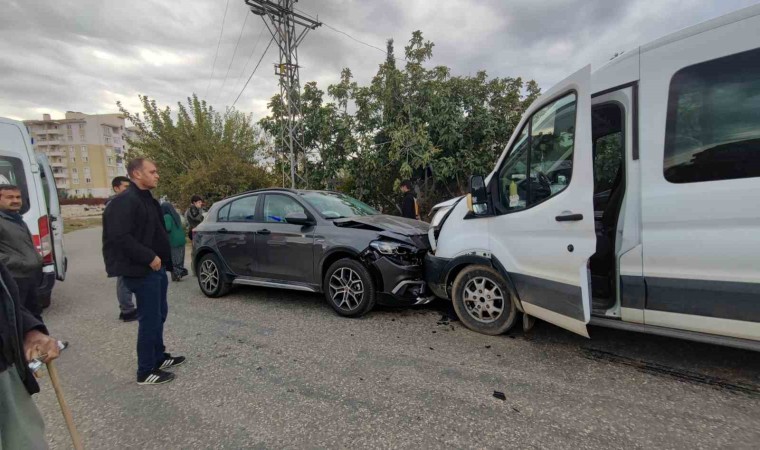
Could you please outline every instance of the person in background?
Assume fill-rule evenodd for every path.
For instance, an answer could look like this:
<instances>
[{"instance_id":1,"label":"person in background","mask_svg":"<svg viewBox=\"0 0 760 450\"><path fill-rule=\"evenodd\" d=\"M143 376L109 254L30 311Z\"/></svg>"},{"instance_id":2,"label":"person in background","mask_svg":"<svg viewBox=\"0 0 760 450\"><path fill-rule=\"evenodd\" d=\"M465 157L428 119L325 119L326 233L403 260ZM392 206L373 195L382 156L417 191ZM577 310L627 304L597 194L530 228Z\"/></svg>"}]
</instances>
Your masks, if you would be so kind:
<instances>
[{"instance_id":1,"label":"person in background","mask_svg":"<svg viewBox=\"0 0 760 450\"><path fill-rule=\"evenodd\" d=\"M44 364L59 357L58 341L48 336L48 332L43 323L32 315L22 304L16 284L11 274L4 264L0 263L0 331L2 335L0 342L0 449L47 449L43 419L32 398L33 394L39 392L39 387L28 365L32 359L40 358Z\"/></svg>"},{"instance_id":2,"label":"person in background","mask_svg":"<svg viewBox=\"0 0 760 450\"><path fill-rule=\"evenodd\" d=\"M138 158L128 162L127 168L131 181L130 187L112 200L103 217L103 255L108 277L122 276L128 288L135 293L138 313L137 354L138 360L137 383L141 385L155 385L172 381L176 377L163 369L173 368L185 362L185 357L172 355L165 352L163 341L164 324L168 314L167 292L168 288L167 270L172 271L171 250L168 236L164 227L163 214L160 206L151 193L158 185L159 177L156 165L150 160Z\"/></svg>"},{"instance_id":3,"label":"person in background","mask_svg":"<svg viewBox=\"0 0 760 450\"><path fill-rule=\"evenodd\" d=\"M133 293L129 290L124 282L123 277L119 276L117 279L117 298L120 310L119 319L125 322L137 321L137 310L133 301ZM112 179L112 187L114 194L105 201L106 208L114 197L125 191L130 185L130 180L124 176L118 176Z\"/></svg>"},{"instance_id":4,"label":"person in background","mask_svg":"<svg viewBox=\"0 0 760 450\"><path fill-rule=\"evenodd\" d=\"M35 246L30 232L20 213L22 206L22 195L19 187L15 185L0 185L0 260L9 270L16 284L21 304L41 322L42 308L38 299L38 290L42 277L42 270L43 262L42 257Z\"/></svg>"},{"instance_id":5,"label":"person in background","mask_svg":"<svg viewBox=\"0 0 760 450\"><path fill-rule=\"evenodd\" d=\"M412 184L409 180L401 182L400 188L403 195L401 206L402 217L420 220L419 210L417 202L412 190Z\"/></svg>"},{"instance_id":6,"label":"person in background","mask_svg":"<svg viewBox=\"0 0 760 450\"><path fill-rule=\"evenodd\" d=\"M173 267L172 276L172 281L180 281L182 277L186 276L188 273L184 266L185 254L185 248L186 240L184 230L180 216L172 204L168 201L161 204L165 228L169 236L169 241L171 248L171 254Z\"/></svg>"},{"instance_id":7,"label":"person in background","mask_svg":"<svg viewBox=\"0 0 760 450\"><path fill-rule=\"evenodd\" d=\"M190 207L186 211L185 215L188 225L188 237L192 242L193 236L193 232L194 228L198 226L203 220L203 199L198 195L193 195L191 199L191 203Z\"/></svg>"}]
</instances>

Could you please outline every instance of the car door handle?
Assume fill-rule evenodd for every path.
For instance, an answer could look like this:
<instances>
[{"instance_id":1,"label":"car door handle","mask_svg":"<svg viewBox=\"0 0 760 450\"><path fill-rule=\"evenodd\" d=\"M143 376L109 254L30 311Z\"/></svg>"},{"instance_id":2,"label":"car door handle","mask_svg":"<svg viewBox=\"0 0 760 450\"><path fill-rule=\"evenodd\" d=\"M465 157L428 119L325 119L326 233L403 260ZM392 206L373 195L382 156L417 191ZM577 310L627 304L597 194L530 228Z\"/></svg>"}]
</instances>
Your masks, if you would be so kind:
<instances>
[{"instance_id":1,"label":"car door handle","mask_svg":"<svg viewBox=\"0 0 760 450\"><path fill-rule=\"evenodd\" d=\"M222 228L218 230L219 233L224 234L229 233L229 232L226 228Z\"/></svg>"},{"instance_id":2,"label":"car door handle","mask_svg":"<svg viewBox=\"0 0 760 450\"><path fill-rule=\"evenodd\" d=\"M263 230L258 230L257 229L256 234L263 235L267 235L271 234L271 231L267 229L261 229Z\"/></svg>"},{"instance_id":3,"label":"car door handle","mask_svg":"<svg viewBox=\"0 0 760 450\"><path fill-rule=\"evenodd\" d=\"M555 217L555 220L559 222L574 221L579 221L583 220L583 215L581 214L575 214L569 213L571 214L565 214L559 215Z\"/></svg>"}]
</instances>

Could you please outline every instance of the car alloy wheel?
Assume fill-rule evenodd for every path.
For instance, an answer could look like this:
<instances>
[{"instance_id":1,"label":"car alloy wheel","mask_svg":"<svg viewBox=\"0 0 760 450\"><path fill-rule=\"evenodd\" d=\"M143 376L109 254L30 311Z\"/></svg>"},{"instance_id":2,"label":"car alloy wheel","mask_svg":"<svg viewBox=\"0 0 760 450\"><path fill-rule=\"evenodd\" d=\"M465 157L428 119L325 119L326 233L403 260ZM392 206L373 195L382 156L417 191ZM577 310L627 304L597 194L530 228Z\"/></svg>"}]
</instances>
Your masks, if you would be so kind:
<instances>
[{"instance_id":1,"label":"car alloy wheel","mask_svg":"<svg viewBox=\"0 0 760 450\"><path fill-rule=\"evenodd\" d=\"M200 270L199 282L205 292L211 293L216 291L219 285L219 270L214 261L210 259L207 259L202 262Z\"/></svg>"},{"instance_id":2,"label":"car alloy wheel","mask_svg":"<svg viewBox=\"0 0 760 450\"><path fill-rule=\"evenodd\" d=\"M225 278L225 274L217 256L212 253L207 253L201 257L197 264L197 277L199 286L202 292L208 297L214 298L223 296L231 290L231 285Z\"/></svg>"},{"instance_id":3,"label":"car alloy wheel","mask_svg":"<svg viewBox=\"0 0 760 450\"><path fill-rule=\"evenodd\" d=\"M359 261L349 258L343 258L331 264L324 276L323 283L323 292L328 303L337 314L346 317L360 317L372 310L376 302L376 289L371 275L367 268Z\"/></svg>"},{"instance_id":4,"label":"car alloy wheel","mask_svg":"<svg viewBox=\"0 0 760 450\"><path fill-rule=\"evenodd\" d=\"M346 267L342 267L335 272L330 279L329 290L329 294L334 304L339 308L348 311L356 310L360 306L364 296L364 286L360 276L353 269Z\"/></svg>"},{"instance_id":5,"label":"car alloy wheel","mask_svg":"<svg viewBox=\"0 0 760 450\"><path fill-rule=\"evenodd\" d=\"M485 323L491 323L499 319L504 311L504 307L505 299L499 286L490 279L483 277L477 277L469 280L464 288L463 295L463 300L466 310L471 317L480 322Z\"/></svg>"}]
</instances>

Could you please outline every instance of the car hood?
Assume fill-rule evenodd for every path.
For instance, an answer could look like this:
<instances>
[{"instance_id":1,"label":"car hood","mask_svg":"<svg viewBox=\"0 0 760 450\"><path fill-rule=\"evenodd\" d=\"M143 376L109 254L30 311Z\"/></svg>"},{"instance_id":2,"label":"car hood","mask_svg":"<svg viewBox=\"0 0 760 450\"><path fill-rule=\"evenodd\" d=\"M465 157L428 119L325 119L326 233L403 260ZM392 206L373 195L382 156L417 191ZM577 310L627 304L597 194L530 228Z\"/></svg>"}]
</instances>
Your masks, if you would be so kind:
<instances>
[{"instance_id":1,"label":"car hood","mask_svg":"<svg viewBox=\"0 0 760 450\"><path fill-rule=\"evenodd\" d=\"M426 222L394 216L378 214L367 216L359 216L334 220L333 222L336 226L355 228L363 228L381 232L388 232L404 236L414 236L423 235L428 232L429 226Z\"/></svg>"}]
</instances>

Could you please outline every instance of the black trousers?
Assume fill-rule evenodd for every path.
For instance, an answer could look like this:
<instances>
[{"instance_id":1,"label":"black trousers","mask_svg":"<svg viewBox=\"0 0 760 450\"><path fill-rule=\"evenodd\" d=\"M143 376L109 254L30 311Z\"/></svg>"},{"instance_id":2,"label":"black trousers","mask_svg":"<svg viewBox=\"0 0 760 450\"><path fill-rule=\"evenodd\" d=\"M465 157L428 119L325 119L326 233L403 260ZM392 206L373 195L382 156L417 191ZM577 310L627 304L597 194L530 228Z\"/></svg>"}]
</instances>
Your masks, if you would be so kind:
<instances>
[{"instance_id":1,"label":"black trousers","mask_svg":"<svg viewBox=\"0 0 760 450\"><path fill-rule=\"evenodd\" d=\"M17 278L13 278L18 287L19 295L19 299L22 305L37 318L41 321L42 308L39 301L38 292L41 278L41 274L31 277Z\"/></svg>"}]
</instances>

